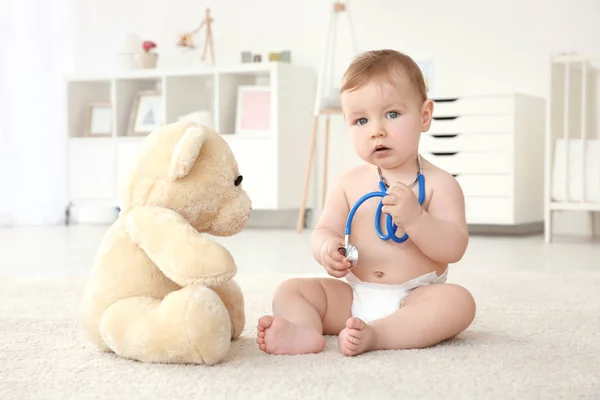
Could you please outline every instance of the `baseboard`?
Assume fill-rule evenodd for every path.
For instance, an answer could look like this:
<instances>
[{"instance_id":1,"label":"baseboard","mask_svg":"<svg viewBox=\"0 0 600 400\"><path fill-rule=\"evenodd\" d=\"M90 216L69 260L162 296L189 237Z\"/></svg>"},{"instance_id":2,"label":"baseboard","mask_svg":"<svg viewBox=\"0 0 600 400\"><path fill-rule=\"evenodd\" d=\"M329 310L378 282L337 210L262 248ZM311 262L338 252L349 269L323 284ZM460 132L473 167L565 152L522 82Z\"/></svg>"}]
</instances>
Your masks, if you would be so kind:
<instances>
[{"instance_id":1,"label":"baseboard","mask_svg":"<svg viewBox=\"0 0 600 400\"><path fill-rule=\"evenodd\" d=\"M284 210L253 210L252 216L248 224L248 228L257 229L296 229L299 213L299 209L286 209ZM543 233L544 226L543 222L535 222L531 223L514 225L469 225L469 233L476 235L537 235ZM304 229L311 229L312 223L312 210L306 210Z\"/></svg>"},{"instance_id":2,"label":"baseboard","mask_svg":"<svg viewBox=\"0 0 600 400\"><path fill-rule=\"evenodd\" d=\"M540 221L531 223L512 225L468 225L469 234L478 235L538 235L544 232L544 223Z\"/></svg>"},{"instance_id":3,"label":"baseboard","mask_svg":"<svg viewBox=\"0 0 600 400\"><path fill-rule=\"evenodd\" d=\"M65 223L69 225L82 224L112 224L118 217L119 210L116 207L108 205L72 205L66 210Z\"/></svg>"},{"instance_id":4,"label":"baseboard","mask_svg":"<svg viewBox=\"0 0 600 400\"><path fill-rule=\"evenodd\" d=\"M257 229L296 229L299 213L299 209L287 209L283 210L253 210L252 214L247 227ZM79 205L69 207L67 220L69 224L112 224L118 216L118 209L110 206L87 205L83 206ZM312 214L310 210L306 210L305 227L310 227Z\"/></svg>"},{"instance_id":5,"label":"baseboard","mask_svg":"<svg viewBox=\"0 0 600 400\"><path fill-rule=\"evenodd\" d=\"M258 229L296 229L299 213L299 209L284 209L282 210L253 210L252 215L249 221L247 228ZM113 207L103 206L72 206L69 211L69 223L74 224L82 223L93 224L108 224L113 223L118 216L118 210ZM543 233L543 222L514 225L469 225L469 233L473 235L537 235ZM305 216L305 220L304 229L311 229L313 213L311 209L307 209Z\"/></svg>"},{"instance_id":6,"label":"baseboard","mask_svg":"<svg viewBox=\"0 0 600 400\"><path fill-rule=\"evenodd\" d=\"M255 229L296 229L298 221L299 213L298 209L282 209L278 210L253 210L247 227ZM311 214L310 210L307 210L305 220L305 227L309 227L311 222Z\"/></svg>"}]
</instances>

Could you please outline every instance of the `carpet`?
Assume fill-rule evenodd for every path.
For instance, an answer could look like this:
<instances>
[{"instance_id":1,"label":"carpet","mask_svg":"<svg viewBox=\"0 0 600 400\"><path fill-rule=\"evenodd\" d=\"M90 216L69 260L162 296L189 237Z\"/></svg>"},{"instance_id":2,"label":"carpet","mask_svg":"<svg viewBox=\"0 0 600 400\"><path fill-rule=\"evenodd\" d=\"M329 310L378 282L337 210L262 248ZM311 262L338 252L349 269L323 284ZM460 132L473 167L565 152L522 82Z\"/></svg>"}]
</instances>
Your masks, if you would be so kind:
<instances>
[{"instance_id":1,"label":"carpet","mask_svg":"<svg viewBox=\"0 0 600 400\"><path fill-rule=\"evenodd\" d=\"M232 345L229 356L223 363L213 366L158 365L123 360L110 354L98 353L82 339L75 317L84 282L80 279L29 279L5 277L0 281L0 399L172 399L412 399L553 399L600 398L600 273L581 271L563 274L539 272L501 272L493 274L455 268L450 272L449 281L459 283L471 290L478 304L477 316L470 329L455 339L428 349L403 351L378 351L351 358L343 357L337 350L335 337L328 337L326 350L319 355L269 356L259 351L255 345L256 319L270 310L270 298L276 286L285 276L241 276L237 278L245 293L248 322L242 337Z\"/></svg>"}]
</instances>

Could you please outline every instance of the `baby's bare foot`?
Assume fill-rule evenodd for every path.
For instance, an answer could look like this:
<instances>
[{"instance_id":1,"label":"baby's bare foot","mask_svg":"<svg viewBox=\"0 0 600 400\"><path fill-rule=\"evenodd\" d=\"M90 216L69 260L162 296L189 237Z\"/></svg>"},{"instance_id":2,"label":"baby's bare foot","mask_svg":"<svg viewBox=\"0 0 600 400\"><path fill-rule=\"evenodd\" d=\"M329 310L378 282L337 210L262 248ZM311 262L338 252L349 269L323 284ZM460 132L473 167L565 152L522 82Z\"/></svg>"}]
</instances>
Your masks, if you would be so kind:
<instances>
[{"instance_id":1,"label":"baby's bare foot","mask_svg":"<svg viewBox=\"0 0 600 400\"><path fill-rule=\"evenodd\" d=\"M325 338L315 330L292 323L282 318L270 316L264 316L259 319L257 337L256 341L260 350L270 354L285 354L289 355L321 352L325 346Z\"/></svg>"},{"instance_id":2,"label":"baby's bare foot","mask_svg":"<svg viewBox=\"0 0 600 400\"><path fill-rule=\"evenodd\" d=\"M370 350L374 340L375 336L373 328L362 320L353 316L346 321L346 328L341 331L338 337L339 350L346 356L354 356Z\"/></svg>"}]
</instances>

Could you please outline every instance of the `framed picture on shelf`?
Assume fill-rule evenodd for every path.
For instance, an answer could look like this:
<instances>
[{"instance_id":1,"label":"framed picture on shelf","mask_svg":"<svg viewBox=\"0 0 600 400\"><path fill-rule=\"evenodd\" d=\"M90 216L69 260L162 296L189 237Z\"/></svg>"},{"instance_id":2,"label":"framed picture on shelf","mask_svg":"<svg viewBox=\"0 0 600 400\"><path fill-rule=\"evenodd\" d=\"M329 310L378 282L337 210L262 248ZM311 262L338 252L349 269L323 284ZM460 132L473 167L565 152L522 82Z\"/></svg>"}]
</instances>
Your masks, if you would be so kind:
<instances>
[{"instance_id":1,"label":"framed picture on shelf","mask_svg":"<svg viewBox=\"0 0 600 400\"><path fill-rule=\"evenodd\" d=\"M146 136L158 127L164 124L164 113L162 95L160 91L153 90L149 91L141 91L137 93L132 106L128 132L128 136Z\"/></svg>"},{"instance_id":2,"label":"framed picture on shelf","mask_svg":"<svg viewBox=\"0 0 600 400\"><path fill-rule=\"evenodd\" d=\"M94 102L89 105L86 116L86 120L84 136L93 137L107 137L112 135L112 107L110 102Z\"/></svg>"},{"instance_id":3,"label":"framed picture on shelf","mask_svg":"<svg viewBox=\"0 0 600 400\"><path fill-rule=\"evenodd\" d=\"M235 124L235 135L256 135L269 134L271 127L271 90L269 86L239 86L238 91Z\"/></svg>"}]
</instances>

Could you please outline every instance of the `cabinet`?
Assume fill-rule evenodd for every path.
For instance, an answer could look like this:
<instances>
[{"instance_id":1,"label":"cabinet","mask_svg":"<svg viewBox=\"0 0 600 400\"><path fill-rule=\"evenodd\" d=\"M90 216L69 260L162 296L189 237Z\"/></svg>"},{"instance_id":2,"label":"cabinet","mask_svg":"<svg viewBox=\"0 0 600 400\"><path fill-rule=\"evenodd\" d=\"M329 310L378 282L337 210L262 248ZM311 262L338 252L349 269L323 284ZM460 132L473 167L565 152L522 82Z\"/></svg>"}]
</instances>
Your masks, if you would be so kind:
<instances>
[{"instance_id":1,"label":"cabinet","mask_svg":"<svg viewBox=\"0 0 600 400\"><path fill-rule=\"evenodd\" d=\"M255 210L298 210L301 191L297 183L303 179L303 170L297 167L295 156L309 152L305 138L311 127L316 75L311 68L288 63L273 62L235 65L230 67L211 66L178 70L132 70L103 75L74 75L67 78L68 165L68 222L91 222L110 223L116 218L118 211L118 196L130 165L134 159L143 140L144 136L130 136L129 129L134 101L139 92L154 91L160 92L160 123L172 123L187 114L199 111L208 112L211 127L228 142L238 161L244 179L243 184L251 199ZM259 86L268 88L270 95L267 130L254 133L236 132L236 120L238 89L243 86ZM86 126L89 122L89 105L95 103L110 104L111 133L101 137L86 135Z\"/></svg>"},{"instance_id":2,"label":"cabinet","mask_svg":"<svg viewBox=\"0 0 600 400\"><path fill-rule=\"evenodd\" d=\"M465 195L467 222L471 225L501 225L508 226L540 224L543 220L545 99L516 93L501 95L487 95L434 99L433 119L430 130L422 135L420 151L424 158L455 176Z\"/></svg>"}]
</instances>

